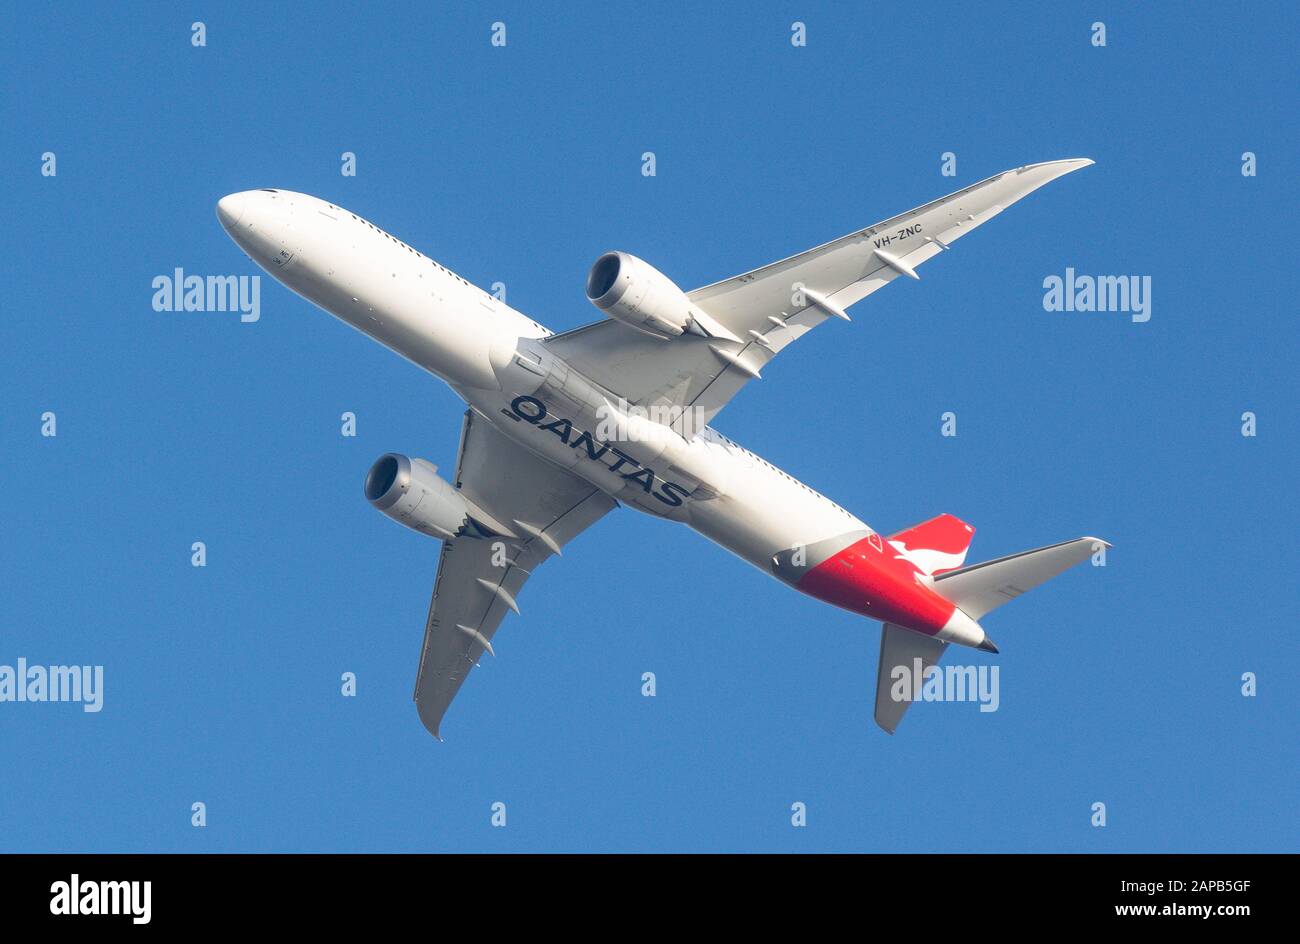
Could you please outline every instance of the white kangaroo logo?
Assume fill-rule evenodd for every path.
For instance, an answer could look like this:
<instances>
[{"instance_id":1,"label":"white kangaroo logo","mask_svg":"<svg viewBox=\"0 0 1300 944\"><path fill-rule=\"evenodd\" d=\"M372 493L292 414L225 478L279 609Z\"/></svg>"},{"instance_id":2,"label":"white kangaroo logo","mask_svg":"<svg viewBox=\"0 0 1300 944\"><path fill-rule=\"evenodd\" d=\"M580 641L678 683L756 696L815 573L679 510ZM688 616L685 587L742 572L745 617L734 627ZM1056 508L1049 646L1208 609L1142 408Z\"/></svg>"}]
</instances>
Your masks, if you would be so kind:
<instances>
[{"instance_id":1,"label":"white kangaroo logo","mask_svg":"<svg viewBox=\"0 0 1300 944\"><path fill-rule=\"evenodd\" d=\"M904 542L890 540L889 545L897 552L896 557L906 560L922 573L929 576L938 570L947 570L959 567L963 564L967 553L966 548L957 553L949 553L927 548L908 549Z\"/></svg>"}]
</instances>

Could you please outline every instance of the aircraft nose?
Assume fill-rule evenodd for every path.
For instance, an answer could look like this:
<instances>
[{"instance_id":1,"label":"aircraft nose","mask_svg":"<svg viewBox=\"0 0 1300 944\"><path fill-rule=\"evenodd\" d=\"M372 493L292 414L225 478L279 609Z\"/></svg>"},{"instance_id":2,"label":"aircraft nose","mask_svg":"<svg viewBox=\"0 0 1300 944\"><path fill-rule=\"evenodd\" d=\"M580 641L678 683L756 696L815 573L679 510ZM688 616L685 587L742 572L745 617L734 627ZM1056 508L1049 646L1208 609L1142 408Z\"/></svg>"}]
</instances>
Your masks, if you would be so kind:
<instances>
[{"instance_id":1,"label":"aircraft nose","mask_svg":"<svg viewBox=\"0 0 1300 944\"><path fill-rule=\"evenodd\" d=\"M248 200L248 192L240 192L224 196L218 201L216 210L219 221L225 230L230 231L236 227L242 218L247 206Z\"/></svg>"}]
</instances>

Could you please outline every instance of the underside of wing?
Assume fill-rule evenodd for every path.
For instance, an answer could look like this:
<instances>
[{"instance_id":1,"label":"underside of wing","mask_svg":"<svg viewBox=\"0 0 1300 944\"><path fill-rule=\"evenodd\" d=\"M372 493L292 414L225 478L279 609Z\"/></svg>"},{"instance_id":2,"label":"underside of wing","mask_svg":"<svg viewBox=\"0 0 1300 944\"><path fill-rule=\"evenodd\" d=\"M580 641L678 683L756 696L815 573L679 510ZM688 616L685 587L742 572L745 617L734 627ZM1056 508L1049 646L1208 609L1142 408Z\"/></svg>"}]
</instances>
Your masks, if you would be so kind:
<instances>
[{"instance_id":1,"label":"underside of wing","mask_svg":"<svg viewBox=\"0 0 1300 944\"><path fill-rule=\"evenodd\" d=\"M421 721L439 739L442 717L464 681L484 653L494 654L492 640L507 611L519 611L517 599L523 586L539 565L616 505L615 501L578 477L543 460L502 435L488 420L471 410L466 412L458 461L456 486L475 504L489 513L504 533L495 537L458 536L444 543L428 615L414 697Z\"/></svg>"},{"instance_id":2,"label":"underside of wing","mask_svg":"<svg viewBox=\"0 0 1300 944\"><path fill-rule=\"evenodd\" d=\"M605 320L547 339L546 344L601 384L637 404L696 408L692 423L707 422L783 348L827 319L848 320L846 309L900 276L918 278L917 267L1015 202L1054 179L1093 163L1079 158L1030 165L1005 172L900 215L793 256L690 292L688 299L734 339L686 334L664 341L612 320Z\"/></svg>"}]
</instances>

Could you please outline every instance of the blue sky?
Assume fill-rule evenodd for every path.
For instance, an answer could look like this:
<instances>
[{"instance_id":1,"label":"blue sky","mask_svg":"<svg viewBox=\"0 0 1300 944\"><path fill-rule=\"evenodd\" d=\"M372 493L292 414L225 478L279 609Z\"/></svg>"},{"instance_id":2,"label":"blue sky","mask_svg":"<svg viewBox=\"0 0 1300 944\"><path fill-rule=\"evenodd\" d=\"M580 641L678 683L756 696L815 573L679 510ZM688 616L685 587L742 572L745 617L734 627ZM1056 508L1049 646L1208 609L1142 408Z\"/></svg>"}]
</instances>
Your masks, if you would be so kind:
<instances>
[{"instance_id":1,"label":"blue sky","mask_svg":"<svg viewBox=\"0 0 1300 944\"><path fill-rule=\"evenodd\" d=\"M1296 412L1296 13L1285 5L929 5L878 10L780 4L654 12L640 5L326 6L318 13L253 3L30 10L3 32L6 312L3 320L0 661L104 665L104 710L94 715L67 704L0 704L0 849L41 851L434 850L1295 851L1297 831ZM421 728L410 698L438 547L371 510L360 492L367 465L390 449L453 465L462 406L444 385L265 278L257 324L230 314L153 312L151 280L162 273L255 274L213 217L221 194L265 185L309 192L352 209L481 286L504 281L511 304L557 330L595 320L582 292L587 266L608 248L640 254L687 289L754 268L1024 163L1082 155L1098 163L1040 190L923 268L921 282L895 283L789 349L719 417L717 427L888 533L946 510L977 526L972 561L1091 533L1115 543L1105 568L1079 567L983 621L1002 649L1000 710L957 704L916 705L892 739L871 723L878 626L794 593L683 528L619 510L541 570L446 718L442 745ZM1151 276L1152 318L1044 311L1042 279L1065 272ZM342 411L358 415L358 436L339 436ZM958 414L958 436L939 436L942 412ZM507 23L507 47L489 45L492 21ZM207 47L190 46L193 20L207 23ZM644 671L657 673L658 697L640 697ZM807 23L807 47L790 45L792 21ZM193 802L207 803L208 826L189 825ZM1241 673L1257 673L1258 696L1241 696ZM808 826L791 827L791 803L807 804ZM39 435L44 411L57 413L57 437ZM190 544L202 540L209 564L190 567ZM358 675L358 697L338 694L346 671ZM642 152L656 152L657 177L640 175ZM339 175L343 151L357 154L357 176ZM1257 414L1258 436L1241 436L1242 412ZM488 822L495 801L507 803L506 828ZM1089 825L1093 803L1106 803L1107 827ZM1089 43L1095 20L1107 24L1106 48ZM56 153L57 177L40 175L43 152ZM940 175L942 153L956 153L957 176ZM1241 175L1244 151L1257 154L1258 176Z\"/></svg>"}]
</instances>

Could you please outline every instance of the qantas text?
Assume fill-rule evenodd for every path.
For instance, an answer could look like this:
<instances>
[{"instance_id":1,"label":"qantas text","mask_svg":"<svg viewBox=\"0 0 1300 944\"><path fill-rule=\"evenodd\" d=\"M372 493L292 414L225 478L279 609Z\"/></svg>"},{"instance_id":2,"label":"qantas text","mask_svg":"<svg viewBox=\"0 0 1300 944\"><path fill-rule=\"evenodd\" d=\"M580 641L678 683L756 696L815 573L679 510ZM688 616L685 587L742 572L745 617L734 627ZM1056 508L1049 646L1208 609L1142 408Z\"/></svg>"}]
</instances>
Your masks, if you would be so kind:
<instances>
[{"instance_id":1,"label":"qantas text","mask_svg":"<svg viewBox=\"0 0 1300 944\"><path fill-rule=\"evenodd\" d=\"M681 506L684 498L688 498L692 491L681 485L658 478L654 470L640 465L637 461L615 447L598 441L590 433L576 429L571 420L550 415L544 402L532 396L520 395L512 401L509 410L502 410L503 414L515 420L523 420L542 430L553 433L565 444L574 449L582 448L587 459L601 463L627 481L638 484L649 494L667 506Z\"/></svg>"}]
</instances>

